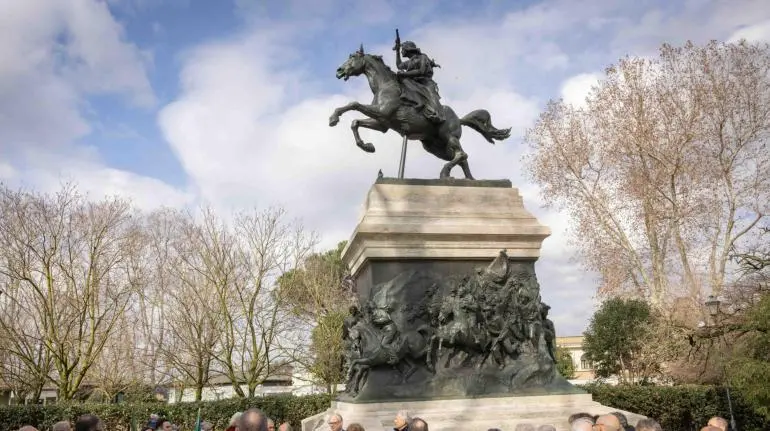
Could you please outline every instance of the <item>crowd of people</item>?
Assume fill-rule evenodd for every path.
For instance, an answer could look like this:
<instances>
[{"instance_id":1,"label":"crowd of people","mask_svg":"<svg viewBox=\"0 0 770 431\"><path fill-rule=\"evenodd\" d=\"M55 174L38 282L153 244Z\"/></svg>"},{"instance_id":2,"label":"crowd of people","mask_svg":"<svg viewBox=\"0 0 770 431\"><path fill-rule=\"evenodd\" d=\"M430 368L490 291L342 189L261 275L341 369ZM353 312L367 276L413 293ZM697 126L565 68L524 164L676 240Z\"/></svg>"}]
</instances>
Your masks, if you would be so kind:
<instances>
[{"instance_id":1,"label":"crowd of people","mask_svg":"<svg viewBox=\"0 0 770 431\"><path fill-rule=\"evenodd\" d=\"M568 419L571 431L664 431L659 423L653 419L647 418L639 420L635 427L630 425L625 415L620 412L613 412L609 414L596 416L589 413L578 413L571 415ZM729 431L728 420L717 416L710 419L705 427L701 428L701 431ZM528 427L525 426L521 428L517 427L516 431L535 431L534 426ZM547 429L540 427L536 431L552 431L552 429Z\"/></svg>"},{"instance_id":2,"label":"crowd of people","mask_svg":"<svg viewBox=\"0 0 770 431\"><path fill-rule=\"evenodd\" d=\"M568 420L571 431L663 431L661 425L653 419L646 418L639 420L635 427L629 424L626 416L619 411L603 415L592 415L588 413L577 413L570 416ZM276 431L275 421L256 408L236 413L231 418L225 431ZM67 421L58 422L52 427L52 431L108 431L103 422L96 415L88 414L79 417L73 426ZM393 423L393 431L429 431L428 423L422 418L410 416L408 412L403 410L396 413ZM157 415L151 415L150 419L141 431L179 431L179 427L170 421ZM331 414L327 422L330 431L366 431L360 423L350 423L345 427L343 417L339 414ZM731 431L727 420L721 417L712 417L700 431ZM557 431L553 425L537 425L529 423L520 423L515 427L515 431ZM214 427L210 422L202 421L199 428L203 431L214 431ZM284 422L278 427L278 431L293 431L290 423ZM34 426L24 426L18 431L38 431ZM493 428L486 431L500 431L502 430Z\"/></svg>"}]
</instances>

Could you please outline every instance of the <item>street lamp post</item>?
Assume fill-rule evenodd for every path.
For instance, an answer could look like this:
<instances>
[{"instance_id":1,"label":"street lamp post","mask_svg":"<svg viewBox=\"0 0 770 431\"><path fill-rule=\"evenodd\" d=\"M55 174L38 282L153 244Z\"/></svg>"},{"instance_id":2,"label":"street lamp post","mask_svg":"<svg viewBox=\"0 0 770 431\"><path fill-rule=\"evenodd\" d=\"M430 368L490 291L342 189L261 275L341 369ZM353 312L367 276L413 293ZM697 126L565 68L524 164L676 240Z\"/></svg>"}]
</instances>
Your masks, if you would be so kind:
<instances>
[{"instance_id":1,"label":"street lamp post","mask_svg":"<svg viewBox=\"0 0 770 431\"><path fill-rule=\"evenodd\" d=\"M716 319L719 313L719 309L721 302L713 295L709 295L708 299L705 304L715 324L716 324Z\"/></svg>"},{"instance_id":2,"label":"street lamp post","mask_svg":"<svg viewBox=\"0 0 770 431\"><path fill-rule=\"evenodd\" d=\"M709 295L708 300L704 303L707 308L710 315L712 319L713 325L718 325L718 318L720 310L721 301L713 295ZM731 427L733 431L737 431L737 425L734 417L729 386L729 384L725 384L726 393L730 415Z\"/></svg>"}]
</instances>

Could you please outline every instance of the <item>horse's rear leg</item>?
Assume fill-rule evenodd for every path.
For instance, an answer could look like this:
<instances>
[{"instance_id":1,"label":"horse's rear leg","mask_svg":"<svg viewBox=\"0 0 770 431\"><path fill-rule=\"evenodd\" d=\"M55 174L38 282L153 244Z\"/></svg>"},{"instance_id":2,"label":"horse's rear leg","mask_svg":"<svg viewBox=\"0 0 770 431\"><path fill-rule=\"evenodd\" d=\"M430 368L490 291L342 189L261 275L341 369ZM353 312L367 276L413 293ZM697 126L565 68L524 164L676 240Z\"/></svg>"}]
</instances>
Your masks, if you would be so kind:
<instances>
[{"instance_id":1,"label":"horse's rear leg","mask_svg":"<svg viewBox=\"0 0 770 431\"><path fill-rule=\"evenodd\" d=\"M368 118L366 119L356 119L351 122L351 129L355 139L356 145L365 151L371 153L375 152L375 148L373 144L369 143L364 143L360 136L358 128L362 127L379 131L383 133L387 132L388 128L377 120Z\"/></svg>"},{"instance_id":2,"label":"horse's rear leg","mask_svg":"<svg viewBox=\"0 0 770 431\"><path fill-rule=\"evenodd\" d=\"M432 336L429 341L426 358L426 366L429 371L433 372L435 368L434 365L434 357L435 353L434 350L434 345L436 341L436 337Z\"/></svg>"},{"instance_id":3,"label":"horse's rear leg","mask_svg":"<svg viewBox=\"0 0 770 431\"><path fill-rule=\"evenodd\" d=\"M456 166L467 160L467 154L463 151L458 138L451 135L447 137L447 152L452 155L452 159L447 163L443 167L440 174L441 179L449 178L451 170ZM463 166L463 170L467 179L470 172Z\"/></svg>"},{"instance_id":4,"label":"horse's rear leg","mask_svg":"<svg viewBox=\"0 0 770 431\"><path fill-rule=\"evenodd\" d=\"M466 178L466 179L473 180L474 178L471 173L467 160L467 156L466 159L461 161L460 163L459 163L461 167Z\"/></svg>"},{"instance_id":5,"label":"horse's rear leg","mask_svg":"<svg viewBox=\"0 0 770 431\"><path fill-rule=\"evenodd\" d=\"M404 369L400 369L402 376L401 383L406 383L409 378L416 372L417 368L416 364L412 360L408 358L404 358L403 363Z\"/></svg>"}]
</instances>

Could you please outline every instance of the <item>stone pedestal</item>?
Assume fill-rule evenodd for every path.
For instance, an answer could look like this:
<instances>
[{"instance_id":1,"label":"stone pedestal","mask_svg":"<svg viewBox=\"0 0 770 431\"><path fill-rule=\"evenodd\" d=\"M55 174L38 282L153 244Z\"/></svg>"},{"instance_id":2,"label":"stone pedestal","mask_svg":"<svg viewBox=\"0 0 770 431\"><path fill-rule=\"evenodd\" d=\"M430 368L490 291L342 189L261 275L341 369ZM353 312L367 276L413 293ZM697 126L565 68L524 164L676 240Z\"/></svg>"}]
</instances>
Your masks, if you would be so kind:
<instances>
[{"instance_id":1,"label":"stone pedestal","mask_svg":"<svg viewBox=\"0 0 770 431\"><path fill-rule=\"evenodd\" d=\"M354 423L360 423L368 431L392 431L394 415L401 410L407 410L412 417L419 417L427 421L430 430L452 431L457 430L486 430L492 428L497 428L503 431L514 431L517 424L528 423L537 426L548 424L552 425L559 431L569 431L568 417L573 413L584 412L599 415L619 410L592 401L590 394L573 394L569 395L551 395L520 397L505 397L453 400L438 400L407 402L395 401L391 402L360 404L333 402L329 410L302 421L302 431L329 430L327 423L331 414L338 413L343 417L344 426ZM636 424L643 416L628 412L620 411L626 415L630 424Z\"/></svg>"},{"instance_id":2,"label":"stone pedestal","mask_svg":"<svg viewBox=\"0 0 770 431\"><path fill-rule=\"evenodd\" d=\"M508 180L484 181L452 180L403 180L382 178L378 180L370 190L365 202L362 217L342 255L354 276L364 281L372 281L366 271L372 263L416 261L423 262L487 262L495 258L500 250L506 249L509 258L533 261L538 258L543 240L550 235L550 229L542 225L524 208L521 196Z\"/></svg>"},{"instance_id":3,"label":"stone pedestal","mask_svg":"<svg viewBox=\"0 0 770 431\"><path fill-rule=\"evenodd\" d=\"M609 410L591 401L591 396L571 385L556 372L554 356L555 329L547 316L549 307L542 302L534 266L543 242L551 233L524 208L521 196L509 181L427 180L380 179L370 188L359 223L341 256L352 272L359 301L357 310L345 321L349 374L346 390L328 412L303 421L303 431L325 427L325 417L338 410L347 423L360 422L368 429L390 429L395 411L405 408L426 419L432 429L512 429L518 423L553 424L564 430L568 415L582 410L599 413Z\"/></svg>"},{"instance_id":4,"label":"stone pedestal","mask_svg":"<svg viewBox=\"0 0 770 431\"><path fill-rule=\"evenodd\" d=\"M550 235L550 229L542 225L524 208L522 198L509 180L426 180L381 178L373 185L367 196L360 221L341 255L356 281L361 298L368 298L372 286L390 280L406 271L429 270L446 275L471 274L479 265L487 265L503 249L513 261L533 265L539 254L543 240Z\"/></svg>"}]
</instances>

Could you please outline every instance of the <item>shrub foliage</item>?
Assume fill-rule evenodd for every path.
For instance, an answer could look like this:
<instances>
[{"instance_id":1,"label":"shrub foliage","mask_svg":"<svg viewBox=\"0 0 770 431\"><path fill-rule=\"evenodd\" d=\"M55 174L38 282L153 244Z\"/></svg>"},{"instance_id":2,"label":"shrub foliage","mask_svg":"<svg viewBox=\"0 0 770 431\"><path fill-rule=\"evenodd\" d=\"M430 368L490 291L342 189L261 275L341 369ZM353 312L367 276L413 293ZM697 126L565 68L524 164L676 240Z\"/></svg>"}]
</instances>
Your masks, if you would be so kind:
<instances>
[{"instance_id":1,"label":"shrub foliage","mask_svg":"<svg viewBox=\"0 0 770 431\"><path fill-rule=\"evenodd\" d=\"M714 416L721 416L729 420L730 416L725 388L710 386L685 385L677 386L657 386L623 385L613 386L596 384L582 387L592 394L594 400L605 405L640 414L657 420L665 431L688 431L697 430L706 425L709 419ZM762 415L755 404L746 399L740 392L731 389L730 394L738 429L742 431L757 431L770 429L770 419Z\"/></svg>"},{"instance_id":2,"label":"shrub foliage","mask_svg":"<svg viewBox=\"0 0 770 431\"><path fill-rule=\"evenodd\" d=\"M9 406L0 407L0 430L15 430L24 425L33 425L42 431L50 430L53 424L62 420L74 421L78 416L88 413L96 414L105 422L105 429L113 431L128 431L132 429L132 425L140 427L146 423L152 413L158 414L181 426L182 430L193 430L199 407L203 420L211 422L217 430L224 430L233 414L254 407L259 408L278 423L289 422L295 429L299 429L302 419L326 410L330 404L330 397L326 395L314 395L298 397L290 395L278 395L253 398L237 398L215 401L167 404L163 403L139 403L135 404L123 403L118 404L60 403L47 405Z\"/></svg>"}]
</instances>

